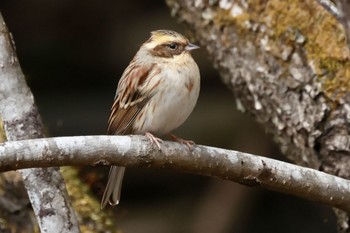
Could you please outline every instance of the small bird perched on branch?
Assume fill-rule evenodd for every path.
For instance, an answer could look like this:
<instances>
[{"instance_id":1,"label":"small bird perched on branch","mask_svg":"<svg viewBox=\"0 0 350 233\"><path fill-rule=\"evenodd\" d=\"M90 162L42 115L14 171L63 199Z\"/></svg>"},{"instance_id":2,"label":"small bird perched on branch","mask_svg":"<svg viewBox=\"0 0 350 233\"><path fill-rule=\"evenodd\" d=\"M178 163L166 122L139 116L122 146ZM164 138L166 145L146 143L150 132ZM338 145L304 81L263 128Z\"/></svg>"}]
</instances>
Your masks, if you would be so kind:
<instances>
[{"instance_id":1,"label":"small bird perched on branch","mask_svg":"<svg viewBox=\"0 0 350 233\"><path fill-rule=\"evenodd\" d=\"M196 104L199 95L200 85L200 75L198 67L196 63L191 56L190 51L199 48L182 35L174 31L166 30L158 30L152 32L150 37L140 48L124 72L118 84L117 90L108 123L108 128L107 132L109 135L132 134L144 134L160 151L162 140L152 134L159 136L169 134L173 139L186 145L191 148L195 142L184 140L179 138L169 133L184 123L192 111ZM112 166L110 170L108 182L101 203L101 209L108 204L115 205L119 204L122 183L125 167Z\"/></svg>"}]
</instances>

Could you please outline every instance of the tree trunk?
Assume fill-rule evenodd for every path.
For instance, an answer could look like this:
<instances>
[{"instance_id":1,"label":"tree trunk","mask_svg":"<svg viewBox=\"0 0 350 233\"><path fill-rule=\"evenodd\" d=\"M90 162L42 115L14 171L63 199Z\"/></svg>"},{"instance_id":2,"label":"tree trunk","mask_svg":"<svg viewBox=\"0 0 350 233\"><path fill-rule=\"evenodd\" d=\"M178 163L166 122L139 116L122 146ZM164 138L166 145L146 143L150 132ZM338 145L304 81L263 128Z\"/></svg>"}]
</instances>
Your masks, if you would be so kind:
<instances>
[{"instance_id":1,"label":"tree trunk","mask_svg":"<svg viewBox=\"0 0 350 233\"><path fill-rule=\"evenodd\" d=\"M345 35L341 24L314 0L273 0L231 1L227 0L217 1L205 1L167 0L173 15L193 29L196 38L207 51L215 66L221 74L222 80L233 93L236 99L237 107L243 111L247 111L270 132L287 158L297 164L314 168L349 179L350 175L350 138L349 134L350 102L350 71L349 52ZM335 209L338 219L339 232L349 232L349 214Z\"/></svg>"},{"instance_id":2,"label":"tree trunk","mask_svg":"<svg viewBox=\"0 0 350 233\"><path fill-rule=\"evenodd\" d=\"M33 138L44 137L44 129L32 94L26 83L14 50L14 44L0 12L0 114L3 121L3 125L7 140L10 141ZM77 220L74 211L71 206L65 186L63 178L60 173L58 168L37 168L33 169L24 169L19 171L21 175L41 231L42 232L80 232ZM16 215L16 212L24 212L23 218L29 215L24 207L26 203L26 196L21 196L23 197L6 199L19 207L10 210L9 214ZM17 185L12 185L17 191L11 190L20 196L20 193ZM0 209L7 209L4 205L0 205ZM6 188L7 186L1 186Z\"/></svg>"}]
</instances>

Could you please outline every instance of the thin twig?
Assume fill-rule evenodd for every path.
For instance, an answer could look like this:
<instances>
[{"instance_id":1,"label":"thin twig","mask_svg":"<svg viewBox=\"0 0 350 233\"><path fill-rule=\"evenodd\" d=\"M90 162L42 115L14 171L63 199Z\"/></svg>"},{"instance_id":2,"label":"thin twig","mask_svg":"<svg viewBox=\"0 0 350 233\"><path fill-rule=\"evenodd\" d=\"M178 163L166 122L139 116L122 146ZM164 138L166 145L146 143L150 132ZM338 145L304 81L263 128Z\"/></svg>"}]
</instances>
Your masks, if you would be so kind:
<instances>
[{"instance_id":1,"label":"thin twig","mask_svg":"<svg viewBox=\"0 0 350 233\"><path fill-rule=\"evenodd\" d=\"M319 4L325 8L323 9L325 9L335 17L339 20L343 17L342 16L341 11L340 13L336 5L330 0L318 0Z\"/></svg>"}]
</instances>

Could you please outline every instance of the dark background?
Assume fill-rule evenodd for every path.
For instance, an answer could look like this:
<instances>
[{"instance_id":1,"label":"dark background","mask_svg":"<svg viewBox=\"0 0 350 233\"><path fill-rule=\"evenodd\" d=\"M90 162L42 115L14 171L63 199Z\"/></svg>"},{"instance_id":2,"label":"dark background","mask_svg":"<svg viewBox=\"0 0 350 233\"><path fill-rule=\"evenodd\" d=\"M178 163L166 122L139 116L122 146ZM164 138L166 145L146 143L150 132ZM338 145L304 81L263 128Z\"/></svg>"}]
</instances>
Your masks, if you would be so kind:
<instances>
[{"instance_id":1,"label":"dark background","mask_svg":"<svg viewBox=\"0 0 350 233\"><path fill-rule=\"evenodd\" d=\"M187 30L170 16L170 12L163 1L148 1L134 0L124 1L62 0L40 1L0 0L0 9L16 43L17 51L21 65L38 104L48 135L53 136L105 134L106 124L118 79L141 44L148 39L150 31L158 29L171 29L189 35ZM128 169L125 178L121 204L114 210L118 227L124 232L140 232L144 233L165 232L222 233L237 232L241 233L286 232L331 233L336 231L334 216L329 208L296 198L255 188L249 188L230 182L204 177L152 169ZM198 144L202 144L238 150L283 159L273 143L270 135L266 135L258 124L247 115L236 111L233 96L220 81L218 74L213 68L204 49L192 53L201 70L202 88L197 107L186 123L176 131L177 135L194 141ZM97 199L101 198L101 190L95 192ZM104 168L106 175L109 168ZM104 187L104 181L100 186Z\"/></svg>"}]
</instances>

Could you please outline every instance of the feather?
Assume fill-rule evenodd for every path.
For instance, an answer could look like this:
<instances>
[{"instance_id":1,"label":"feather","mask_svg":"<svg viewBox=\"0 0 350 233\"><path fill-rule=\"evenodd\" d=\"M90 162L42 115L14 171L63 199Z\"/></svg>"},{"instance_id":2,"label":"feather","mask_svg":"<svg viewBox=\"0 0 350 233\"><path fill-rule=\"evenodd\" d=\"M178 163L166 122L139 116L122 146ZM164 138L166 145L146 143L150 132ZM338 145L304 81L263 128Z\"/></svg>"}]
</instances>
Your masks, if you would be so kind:
<instances>
[{"instance_id":1,"label":"feather","mask_svg":"<svg viewBox=\"0 0 350 233\"><path fill-rule=\"evenodd\" d=\"M136 66L134 59L128 67L124 73L118 85L116 96L114 102L112 106L111 112L108 123L107 133L110 135L114 135L132 133L132 124L137 116L153 95L154 89L149 90L145 90L144 83L149 81L155 74L158 74L157 69L154 69L156 64L145 65L141 66Z\"/></svg>"},{"instance_id":2,"label":"feather","mask_svg":"<svg viewBox=\"0 0 350 233\"><path fill-rule=\"evenodd\" d=\"M144 83L149 82L152 77L160 72L155 68L156 64L154 64L139 66L135 65L135 58L132 61L124 72L118 84L117 92L111 110L110 116L108 122L107 133L110 135L116 135L132 133L132 127L135 120L138 115L154 94L156 88L146 89ZM103 208L109 203L112 205L116 205L119 203L121 187L125 169L126 167L112 166L110 170L108 181L101 203L101 208Z\"/></svg>"}]
</instances>

